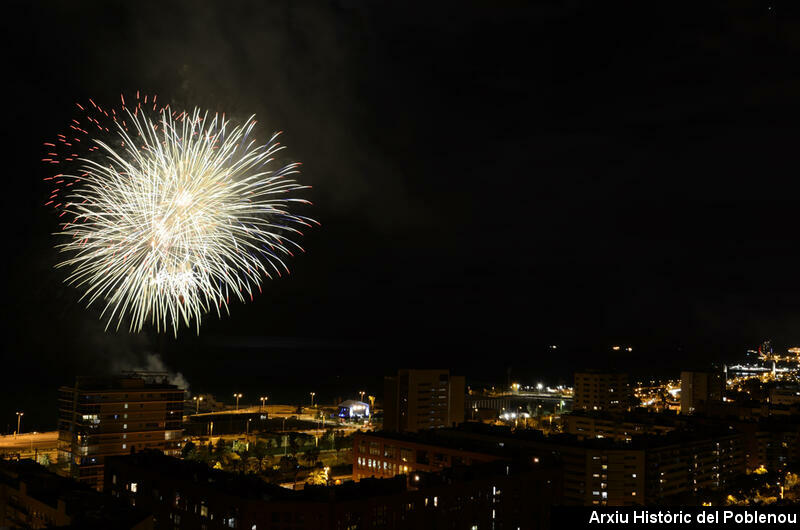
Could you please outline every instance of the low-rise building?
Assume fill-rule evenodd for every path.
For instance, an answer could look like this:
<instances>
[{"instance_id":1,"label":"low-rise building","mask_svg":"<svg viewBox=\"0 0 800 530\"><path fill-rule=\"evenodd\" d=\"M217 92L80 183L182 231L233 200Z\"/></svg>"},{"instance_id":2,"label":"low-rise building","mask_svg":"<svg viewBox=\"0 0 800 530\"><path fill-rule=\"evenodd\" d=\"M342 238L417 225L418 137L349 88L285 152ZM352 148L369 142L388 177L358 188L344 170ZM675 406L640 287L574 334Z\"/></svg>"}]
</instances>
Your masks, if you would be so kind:
<instances>
[{"instance_id":1,"label":"low-rise building","mask_svg":"<svg viewBox=\"0 0 800 530\"><path fill-rule=\"evenodd\" d=\"M579 439L606 438L619 441L631 441L633 436L645 434L665 434L675 430L680 426L674 416L665 413L651 414L624 413L620 414L596 411L588 411L582 410L563 415L561 419L563 432L574 435Z\"/></svg>"},{"instance_id":2,"label":"low-rise building","mask_svg":"<svg viewBox=\"0 0 800 530\"><path fill-rule=\"evenodd\" d=\"M518 431L472 423L457 429L443 429L420 436L375 432L354 434L354 478L387 477L398 474L410 475L419 470L447 467L448 462L506 460L525 458L528 462L546 464L555 463L561 470L562 495L558 502L568 505L598 505L621 506L663 502L677 495L693 495L703 489L724 489L732 479L745 472L745 459L740 435L726 430L676 431L660 435L635 436L629 441L616 441L612 439L580 439L574 435L565 434L550 436L531 430Z\"/></svg>"},{"instance_id":3,"label":"low-rise building","mask_svg":"<svg viewBox=\"0 0 800 530\"><path fill-rule=\"evenodd\" d=\"M297 491L266 483L258 477L228 473L211 469L203 464L171 458L154 451L146 451L127 456L110 457L106 463L106 482L108 490L118 498L152 512L156 521L156 528L218 530L233 528L248 529L337 530L351 528L424 529L447 528L517 528L536 529L549 527L549 509L558 490L557 475L551 471L522 462L500 462L456 467L435 473L416 472L414 476L383 479L366 479L337 486L309 486Z\"/></svg>"},{"instance_id":4,"label":"low-rise building","mask_svg":"<svg viewBox=\"0 0 800 530\"><path fill-rule=\"evenodd\" d=\"M508 455L500 449L474 444L468 445L461 443L450 444L447 439L428 432L413 433L371 432L358 432L353 435L353 478L357 481L367 478L386 478L416 472L432 472L459 465L469 465L506 459Z\"/></svg>"},{"instance_id":5,"label":"low-rise building","mask_svg":"<svg viewBox=\"0 0 800 530\"><path fill-rule=\"evenodd\" d=\"M772 405L784 405L791 406L800 404L800 386L794 385L780 385L770 389L770 393L769 400Z\"/></svg>"},{"instance_id":6,"label":"low-rise building","mask_svg":"<svg viewBox=\"0 0 800 530\"><path fill-rule=\"evenodd\" d=\"M0 528L25 528L34 529L58 527L81 528L148 530L154 528L153 519L149 512L134 508L111 497L100 493L86 485L50 472L30 459L17 461L0 461Z\"/></svg>"}]
</instances>

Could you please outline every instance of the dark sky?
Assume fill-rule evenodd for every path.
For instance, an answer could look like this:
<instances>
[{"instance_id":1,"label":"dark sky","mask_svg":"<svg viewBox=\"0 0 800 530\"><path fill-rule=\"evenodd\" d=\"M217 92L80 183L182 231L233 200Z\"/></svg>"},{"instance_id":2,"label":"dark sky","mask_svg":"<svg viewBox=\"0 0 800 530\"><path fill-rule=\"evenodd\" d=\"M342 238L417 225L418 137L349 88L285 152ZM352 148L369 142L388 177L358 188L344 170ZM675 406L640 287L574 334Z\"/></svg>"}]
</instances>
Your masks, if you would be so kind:
<instances>
[{"instance_id":1,"label":"dark sky","mask_svg":"<svg viewBox=\"0 0 800 530\"><path fill-rule=\"evenodd\" d=\"M380 377L402 366L445 366L467 375L475 382L504 380L508 365L516 376L569 380L575 367L616 365L671 374L683 366L734 357L767 337L780 349L800 344L800 307L797 138L800 134L800 12L789 2L546 2L505 10L467 3L441 10L375 7L373 2L343 1L314 9L293 7L294 2L188 2L14 3L6 10L5 187L6 251L2 380L7 392L0 429L13 421L14 408L42 409L30 422L47 424L55 387L80 374L143 364L146 353L157 352L166 365L187 376L193 390L298 396L319 387L326 400L363 386L380 393ZM243 119L255 112L264 130L284 130L290 156L303 162L303 181L313 185L311 214L323 224L303 240L308 252L294 260L292 277L269 283L253 304L235 305L230 318L209 317L198 336L186 329L177 337L104 331L95 311L78 304L78 291L63 285L52 248L57 221L47 208L40 147L74 118L75 101L115 102L119 93L141 89L180 106L203 106ZM632 355L609 354L611 344L632 344ZM560 344L558 356L545 346Z\"/></svg>"}]
</instances>

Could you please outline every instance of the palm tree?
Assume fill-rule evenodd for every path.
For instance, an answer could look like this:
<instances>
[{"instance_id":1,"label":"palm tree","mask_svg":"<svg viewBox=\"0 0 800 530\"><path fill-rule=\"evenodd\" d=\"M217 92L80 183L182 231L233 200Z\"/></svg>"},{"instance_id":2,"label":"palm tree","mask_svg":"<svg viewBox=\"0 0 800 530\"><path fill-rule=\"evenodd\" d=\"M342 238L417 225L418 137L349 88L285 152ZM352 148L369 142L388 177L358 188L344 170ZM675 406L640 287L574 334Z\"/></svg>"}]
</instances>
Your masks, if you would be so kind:
<instances>
[{"instance_id":1,"label":"palm tree","mask_svg":"<svg viewBox=\"0 0 800 530\"><path fill-rule=\"evenodd\" d=\"M311 468L319 461L320 455L320 451L318 447L314 447L307 449L304 453L304 458L309 464Z\"/></svg>"}]
</instances>

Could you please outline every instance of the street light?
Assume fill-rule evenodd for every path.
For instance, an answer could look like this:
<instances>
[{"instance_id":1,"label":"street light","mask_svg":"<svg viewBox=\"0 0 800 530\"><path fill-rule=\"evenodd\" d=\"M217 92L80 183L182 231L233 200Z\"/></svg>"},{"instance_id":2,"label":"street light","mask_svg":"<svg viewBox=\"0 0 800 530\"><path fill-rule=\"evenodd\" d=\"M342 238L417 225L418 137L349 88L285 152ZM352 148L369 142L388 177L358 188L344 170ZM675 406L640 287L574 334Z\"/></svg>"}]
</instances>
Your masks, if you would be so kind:
<instances>
[{"instance_id":1,"label":"street light","mask_svg":"<svg viewBox=\"0 0 800 530\"><path fill-rule=\"evenodd\" d=\"M239 407L239 399L244 395L240 393L235 393L234 392L233 397L236 398L236 409L234 410L238 411Z\"/></svg>"},{"instance_id":2,"label":"street light","mask_svg":"<svg viewBox=\"0 0 800 530\"><path fill-rule=\"evenodd\" d=\"M314 402L315 392L310 392L311 400L311 407L315 406L314 405Z\"/></svg>"},{"instance_id":3,"label":"street light","mask_svg":"<svg viewBox=\"0 0 800 530\"><path fill-rule=\"evenodd\" d=\"M359 392L360 396L360 400L362 403L364 399L365 391L361 391Z\"/></svg>"},{"instance_id":4,"label":"street light","mask_svg":"<svg viewBox=\"0 0 800 530\"><path fill-rule=\"evenodd\" d=\"M200 403L203 399L203 397L201 396L196 396L192 398L194 399L192 400L196 402L196 414L200 413L199 412L199 407Z\"/></svg>"},{"instance_id":5,"label":"street light","mask_svg":"<svg viewBox=\"0 0 800 530\"><path fill-rule=\"evenodd\" d=\"M16 433L17 435L20 434L20 427L21 419L24 414L24 412L16 412L17 418L17 429Z\"/></svg>"},{"instance_id":6,"label":"street light","mask_svg":"<svg viewBox=\"0 0 800 530\"><path fill-rule=\"evenodd\" d=\"M261 411L263 411L265 406L265 403L268 399L268 397L260 397L261 405Z\"/></svg>"}]
</instances>

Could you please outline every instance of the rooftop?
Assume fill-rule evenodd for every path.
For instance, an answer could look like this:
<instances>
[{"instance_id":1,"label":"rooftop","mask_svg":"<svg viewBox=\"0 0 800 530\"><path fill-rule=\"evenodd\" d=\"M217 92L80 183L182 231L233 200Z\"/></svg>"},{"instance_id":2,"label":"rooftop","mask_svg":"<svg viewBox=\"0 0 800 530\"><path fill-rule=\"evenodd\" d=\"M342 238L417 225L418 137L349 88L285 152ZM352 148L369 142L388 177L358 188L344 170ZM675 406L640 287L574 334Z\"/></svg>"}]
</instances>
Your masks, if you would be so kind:
<instances>
[{"instance_id":1,"label":"rooftop","mask_svg":"<svg viewBox=\"0 0 800 530\"><path fill-rule=\"evenodd\" d=\"M167 456L158 451L146 450L131 455L110 457L106 462L111 470L120 465L139 472L152 473L164 481L188 481L198 484L203 484L220 493L241 498L269 501L312 502L342 501L392 495L404 492L407 488L406 477L401 475L390 478L376 479L369 478L334 486L318 486L306 485L303 490L294 491L266 482L254 476L236 474L210 468L203 463L187 461ZM454 467L438 473L424 473L422 482L427 486L443 485L474 480L479 478L520 473L532 468L526 464L503 462Z\"/></svg>"},{"instance_id":2,"label":"rooftop","mask_svg":"<svg viewBox=\"0 0 800 530\"><path fill-rule=\"evenodd\" d=\"M220 493L241 498L270 501L274 500L295 501L322 500L354 496L365 497L391 494L404 489L405 480L373 481L362 481L358 483L346 483L340 486L323 487L322 489L311 487L298 491L289 490L275 484L268 483L256 476L241 475L213 469L202 463L183 460L167 456L160 451L146 450L129 455L109 457L105 463L110 470L118 466L123 466L153 474L167 481L188 481L199 484L203 484Z\"/></svg>"},{"instance_id":3,"label":"rooftop","mask_svg":"<svg viewBox=\"0 0 800 530\"><path fill-rule=\"evenodd\" d=\"M455 448L467 451L513 456L513 448L522 449L527 443L548 444L595 449L599 448L626 450L654 448L734 435L738 433L723 425L706 425L690 430L678 430L663 434L645 435L633 435L631 442L617 441L608 438L598 439L580 439L575 435L568 434L546 435L541 431L532 429L514 430L506 426L496 426L473 422L467 422L455 428L435 429L413 433L405 433L374 431L364 435L424 444Z\"/></svg>"},{"instance_id":4,"label":"rooftop","mask_svg":"<svg viewBox=\"0 0 800 530\"><path fill-rule=\"evenodd\" d=\"M32 460L0 461L0 485L6 485L16 490L24 483L27 496L49 505L54 509L58 509L58 501L64 501L66 514L71 518L73 526L77 528L122 528L131 527L145 519L150 515L126 505L111 496L100 493L86 485L71 479L54 474Z\"/></svg>"},{"instance_id":5,"label":"rooftop","mask_svg":"<svg viewBox=\"0 0 800 530\"><path fill-rule=\"evenodd\" d=\"M134 389L179 390L184 390L175 385L169 383L168 375L158 372L157 373L149 372L147 373L127 373L122 375L110 376L80 376L77 378L74 386L62 386L60 390L66 390L70 391L76 389L92 392L93 391L121 391Z\"/></svg>"}]
</instances>

